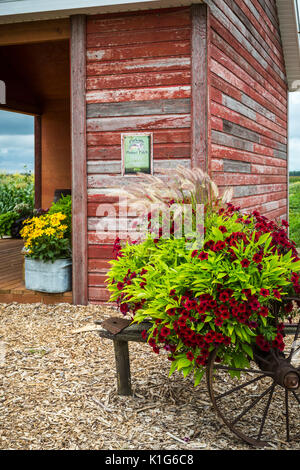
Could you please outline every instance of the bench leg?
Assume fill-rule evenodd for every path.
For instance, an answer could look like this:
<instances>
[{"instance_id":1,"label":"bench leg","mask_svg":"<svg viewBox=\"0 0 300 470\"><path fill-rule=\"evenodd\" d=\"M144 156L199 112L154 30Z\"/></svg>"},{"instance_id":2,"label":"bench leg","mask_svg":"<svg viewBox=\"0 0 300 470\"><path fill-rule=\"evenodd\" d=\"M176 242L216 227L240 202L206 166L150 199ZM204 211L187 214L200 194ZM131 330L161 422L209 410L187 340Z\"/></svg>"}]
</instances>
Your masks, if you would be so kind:
<instances>
[{"instance_id":1,"label":"bench leg","mask_svg":"<svg viewBox=\"0 0 300 470\"><path fill-rule=\"evenodd\" d=\"M132 395L131 386L131 381L130 366L128 345L127 341L118 340L114 339L114 346L117 377L117 389L119 395Z\"/></svg>"}]
</instances>

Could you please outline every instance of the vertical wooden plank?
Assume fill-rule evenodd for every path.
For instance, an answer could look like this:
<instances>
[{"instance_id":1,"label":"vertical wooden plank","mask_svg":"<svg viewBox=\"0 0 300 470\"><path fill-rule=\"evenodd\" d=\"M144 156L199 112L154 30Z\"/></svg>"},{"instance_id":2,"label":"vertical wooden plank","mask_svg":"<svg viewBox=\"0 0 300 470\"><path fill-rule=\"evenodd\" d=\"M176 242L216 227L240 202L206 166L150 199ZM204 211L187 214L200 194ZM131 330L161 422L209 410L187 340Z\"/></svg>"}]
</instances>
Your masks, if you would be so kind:
<instances>
[{"instance_id":1,"label":"vertical wooden plank","mask_svg":"<svg viewBox=\"0 0 300 470\"><path fill-rule=\"evenodd\" d=\"M35 158L34 163L35 185L35 208L42 208L42 116L37 114L34 118L34 154Z\"/></svg>"},{"instance_id":2,"label":"vertical wooden plank","mask_svg":"<svg viewBox=\"0 0 300 470\"><path fill-rule=\"evenodd\" d=\"M70 46L71 70L71 141L72 163L72 187L73 237L72 241L73 247L73 303L76 304L86 305L88 301L88 282L87 259L87 193L86 160L86 104L85 100L86 80L86 19L85 15L75 15L70 17L71 27L71 42Z\"/></svg>"},{"instance_id":3,"label":"vertical wooden plank","mask_svg":"<svg viewBox=\"0 0 300 470\"><path fill-rule=\"evenodd\" d=\"M199 167L205 171L209 171L209 147L210 135L209 94L209 27L209 10L207 4L196 4L191 6L192 26L191 61L192 77L191 122L191 167Z\"/></svg>"}]
</instances>

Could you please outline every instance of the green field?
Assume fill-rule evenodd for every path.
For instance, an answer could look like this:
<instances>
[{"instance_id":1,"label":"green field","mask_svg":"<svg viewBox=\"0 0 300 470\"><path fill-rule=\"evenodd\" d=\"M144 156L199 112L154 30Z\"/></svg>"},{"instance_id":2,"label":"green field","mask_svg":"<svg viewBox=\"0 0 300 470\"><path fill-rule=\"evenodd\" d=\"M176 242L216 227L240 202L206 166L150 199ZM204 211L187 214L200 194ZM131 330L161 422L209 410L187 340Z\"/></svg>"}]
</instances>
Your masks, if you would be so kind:
<instances>
[{"instance_id":1,"label":"green field","mask_svg":"<svg viewBox=\"0 0 300 470\"><path fill-rule=\"evenodd\" d=\"M12 211L17 204L23 203L30 204L32 207L34 203L34 177L31 173L17 174L10 174L0 173L0 214Z\"/></svg>"},{"instance_id":2,"label":"green field","mask_svg":"<svg viewBox=\"0 0 300 470\"><path fill-rule=\"evenodd\" d=\"M300 176L291 176L290 178L289 197L289 201L290 211L289 215L290 231L290 238L296 242L297 247L300 247Z\"/></svg>"}]
</instances>

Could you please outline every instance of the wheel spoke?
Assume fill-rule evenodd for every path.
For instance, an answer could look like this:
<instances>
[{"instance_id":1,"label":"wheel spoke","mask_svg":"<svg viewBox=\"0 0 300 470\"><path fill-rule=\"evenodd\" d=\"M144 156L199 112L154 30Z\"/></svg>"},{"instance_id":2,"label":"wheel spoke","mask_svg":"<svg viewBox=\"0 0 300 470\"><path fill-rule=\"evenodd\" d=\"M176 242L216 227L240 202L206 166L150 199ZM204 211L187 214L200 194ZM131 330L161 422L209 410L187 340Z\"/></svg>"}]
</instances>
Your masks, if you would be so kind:
<instances>
[{"instance_id":1,"label":"wheel spoke","mask_svg":"<svg viewBox=\"0 0 300 470\"><path fill-rule=\"evenodd\" d=\"M290 441L289 424L289 416L288 399L288 391L286 388L285 393L285 403L286 421L286 439L288 443Z\"/></svg>"},{"instance_id":2,"label":"wheel spoke","mask_svg":"<svg viewBox=\"0 0 300 470\"><path fill-rule=\"evenodd\" d=\"M274 382L271 389L267 404L264 411L260 428L258 435L258 440L260 440L262 434L266 419L269 409L274 391L276 385L275 382Z\"/></svg>"},{"instance_id":3,"label":"wheel spoke","mask_svg":"<svg viewBox=\"0 0 300 470\"><path fill-rule=\"evenodd\" d=\"M292 391L292 393L298 402L300 406L300 400L298 396L295 391Z\"/></svg>"},{"instance_id":4,"label":"wheel spoke","mask_svg":"<svg viewBox=\"0 0 300 470\"><path fill-rule=\"evenodd\" d=\"M235 419L231 424L232 425L236 424L248 411L252 408L272 389L273 385L270 386L270 387L254 400L253 400L247 408L241 413Z\"/></svg>"},{"instance_id":5,"label":"wheel spoke","mask_svg":"<svg viewBox=\"0 0 300 470\"><path fill-rule=\"evenodd\" d=\"M220 395L215 396L216 401L217 400L229 395L234 392L240 390L253 383L265 377L265 375L260 375L262 376L255 377L255 378L232 389Z\"/></svg>"}]
</instances>

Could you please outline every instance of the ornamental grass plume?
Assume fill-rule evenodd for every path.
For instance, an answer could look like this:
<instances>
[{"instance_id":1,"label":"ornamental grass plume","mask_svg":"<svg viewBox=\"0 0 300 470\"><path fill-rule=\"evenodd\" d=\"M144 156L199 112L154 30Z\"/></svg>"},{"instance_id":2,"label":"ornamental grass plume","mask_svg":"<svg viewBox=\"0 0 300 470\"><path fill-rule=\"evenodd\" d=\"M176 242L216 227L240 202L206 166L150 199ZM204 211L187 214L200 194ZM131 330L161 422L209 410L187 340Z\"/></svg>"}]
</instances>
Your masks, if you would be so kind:
<instances>
[{"instance_id":1,"label":"ornamental grass plume","mask_svg":"<svg viewBox=\"0 0 300 470\"><path fill-rule=\"evenodd\" d=\"M174 169L160 170L162 177L140 173L136 174L142 178L142 183L132 183L129 188L124 189L116 188L116 194L126 196L131 207L134 207L138 212L143 214L150 210L152 205L159 205L162 211L169 208L170 202L175 203L188 203L194 205L199 204L203 204L210 207L220 200L224 203L230 202L233 195L233 188L226 189L221 199L219 189L207 173L198 168L189 169L179 165Z\"/></svg>"}]
</instances>

